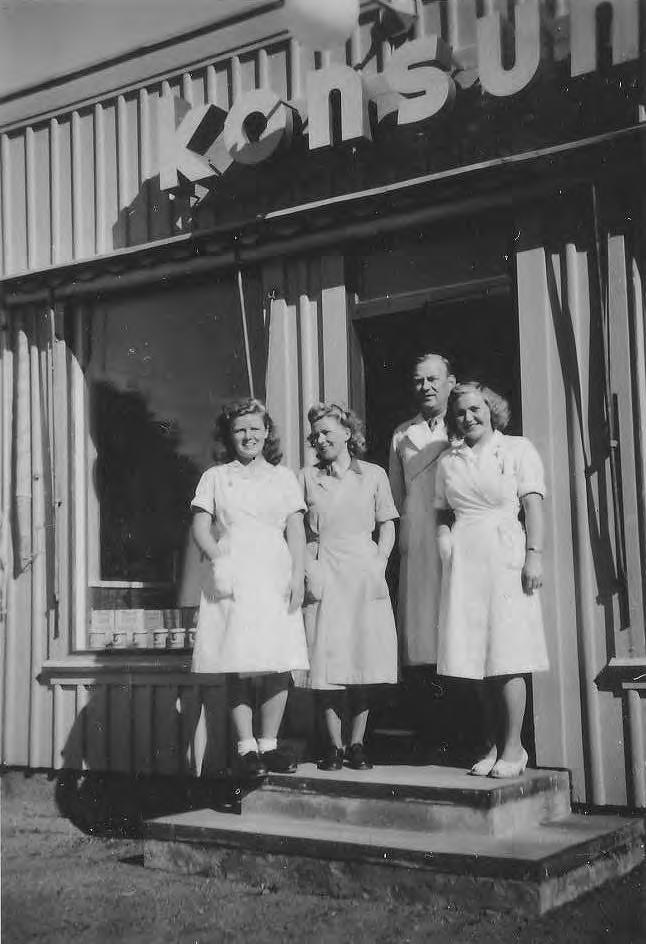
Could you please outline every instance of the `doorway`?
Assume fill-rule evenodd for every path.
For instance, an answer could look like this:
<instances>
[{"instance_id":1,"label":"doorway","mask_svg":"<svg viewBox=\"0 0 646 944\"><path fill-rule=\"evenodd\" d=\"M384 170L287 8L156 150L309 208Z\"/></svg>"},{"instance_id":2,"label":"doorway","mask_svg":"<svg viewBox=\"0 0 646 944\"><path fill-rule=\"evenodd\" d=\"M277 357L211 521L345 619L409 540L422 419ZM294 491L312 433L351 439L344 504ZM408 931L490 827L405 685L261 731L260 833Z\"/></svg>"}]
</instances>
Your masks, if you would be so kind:
<instances>
[{"instance_id":1,"label":"doorway","mask_svg":"<svg viewBox=\"0 0 646 944\"><path fill-rule=\"evenodd\" d=\"M522 433L519 334L517 307L510 280L496 279L442 289L402 297L400 306L396 297L357 304L353 316L354 374L355 405L365 416L367 436L367 459L387 468L390 442L394 428L416 413L410 380L413 358L421 352L438 352L448 357L458 379L478 379L508 399L512 416L508 433ZM387 693L373 717L372 730L373 751L387 761L448 763L460 766L471 762L480 736L476 722L478 711L471 685L438 677L433 667L416 667L402 672L402 684ZM399 559L395 548L387 571L392 601L396 609ZM528 701L523 738L526 745L534 744L531 702L531 680L528 680Z\"/></svg>"},{"instance_id":2,"label":"doorway","mask_svg":"<svg viewBox=\"0 0 646 944\"><path fill-rule=\"evenodd\" d=\"M373 303L359 304L353 321L361 357L363 378L363 411L367 428L368 460L387 467L390 438L395 427L415 414L410 378L413 358L421 352L439 352L449 358L458 379L479 379L507 398L511 407L512 417L508 433L519 434L522 429L518 317L511 289L509 285L471 294L465 286L465 293L450 298L427 300L408 310L398 310L396 298L389 299L387 312L380 311L379 306Z\"/></svg>"}]
</instances>

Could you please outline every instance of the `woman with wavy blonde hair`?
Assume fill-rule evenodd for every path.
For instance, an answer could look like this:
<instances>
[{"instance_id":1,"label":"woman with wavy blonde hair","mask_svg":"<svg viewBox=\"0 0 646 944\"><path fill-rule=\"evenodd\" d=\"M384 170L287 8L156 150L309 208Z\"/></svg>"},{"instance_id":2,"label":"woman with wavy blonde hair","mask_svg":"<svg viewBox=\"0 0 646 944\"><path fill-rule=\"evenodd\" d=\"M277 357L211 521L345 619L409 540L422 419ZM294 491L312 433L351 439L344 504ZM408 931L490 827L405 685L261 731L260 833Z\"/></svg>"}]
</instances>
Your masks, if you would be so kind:
<instances>
[{"instance_id":1,"label":"woman with wavy blonde hair","mask_svg":"<svg viewBox=\"0 0 646 944\"><path fill-rule=\"evenodd\" d=\"M319 459L315 466L303 468L300 475L306 502L306 594L304 612L310 662L309 686L319 691L330 744L317 764L321 770L339 770L345 763L353 769L364 770L372 766L365 753L364 738L374 685L397 682L397 649L395 624L384 571L394 543L394 520L398 517L385 470L360 458L366 448L361 422L353 412L335 403L321 403L312 407L307 415L311 426L310 441ZM349 738L344 738L344 710L347 695L350 711Z\"/></svg>"},{"instance_id":2,"label":"woman with wavy blonde hair","mask_svg":"<svg viewBox=\"0 0 646 944\"><path fill-rule=\"evenodd\" d=\"M503 434L510 417L507 402L487 386L475 381L456 384L448 399L447 428L455 443L439 460L434 503L438 511L438 546L443 565L439 628L438 673L471 680L479 687L485 728L484 754L472 765L471 772L475 776L514 777L523 774L529 758L520 740L526 701L525 674L549 668L538 591L542 584L544 472L540 456L528 438ZM521 507L524 513L524 527L518 517Z\"/></svg>"}]
</instances>

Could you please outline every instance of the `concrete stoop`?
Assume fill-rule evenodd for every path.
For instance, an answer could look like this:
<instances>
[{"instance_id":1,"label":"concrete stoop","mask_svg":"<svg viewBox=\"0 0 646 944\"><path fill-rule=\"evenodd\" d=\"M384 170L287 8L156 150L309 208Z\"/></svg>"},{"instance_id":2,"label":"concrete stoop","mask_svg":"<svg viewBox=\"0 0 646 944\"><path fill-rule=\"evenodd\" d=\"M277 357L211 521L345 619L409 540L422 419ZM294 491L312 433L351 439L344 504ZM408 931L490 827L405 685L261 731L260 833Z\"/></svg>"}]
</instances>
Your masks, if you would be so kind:
<instances>
[{"instance_id":1,"label":"concrete stoop","mask_svg":"<svg viewBox=\"0 0 646 944\"><path fill-rule=\"evenodd\" d=\"M513 910L526 915L541 914L633 869L644 858L643 820L616 817L572 815L570 807L568 773L561 771L528 771L520 778L502 781L470 777L465 770L443 767L377 767L371 771L322 773L311 764L302 764L295 775L271 775L243 798L240 815L201 809L149 821L146 825L143 862L150 868L223 877L272 889L287 889L339 897L369 897L384 900L411 901L473 909Z\"/></svg>"}]
</instances>

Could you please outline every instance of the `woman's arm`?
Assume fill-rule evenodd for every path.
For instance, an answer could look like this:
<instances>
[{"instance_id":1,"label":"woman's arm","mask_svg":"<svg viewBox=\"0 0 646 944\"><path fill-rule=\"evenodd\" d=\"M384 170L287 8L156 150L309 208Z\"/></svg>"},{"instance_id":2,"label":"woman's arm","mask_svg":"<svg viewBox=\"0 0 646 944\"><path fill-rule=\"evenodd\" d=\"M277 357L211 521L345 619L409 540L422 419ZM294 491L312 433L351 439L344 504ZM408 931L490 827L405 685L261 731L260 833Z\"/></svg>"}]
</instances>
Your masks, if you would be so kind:
<instances>
[{"instance_id":1,"label":"woman's arm","mask_svg":"<svg viewBox=\"0 0 646 944\"><path fill-rule=\"evenodd\" d=\"M388 560L393 548L395 540L395 527L393 519L378 523L378 539L377 543L378 547L378 553L383 559L385 565Z\"/></svg>"},{"instance_id":2,"label":"woman's arm","mask_svg":"<svg viewBox=\"0 0 646 944\"><path fill-rule=\"evenodd\" d=\"M302 512L297 511L287 517L285 534L292 560L292 573L290 585L290 596L289 613L294 612L302 606L304 593L305 532Z\"/></svg>"},{"instance_id":3,"label":"woman's arm","mask_svg":"<svg viewBox=\"0 0 646 944\"><path fill-rule=\"evenodd\" d=\"M521 500L525 516L526 546L525 562L522 570L521 577L523 588L526 594L530 595L541 587L543 575L542 558L544 531L542 497L539 493L533 492L523 496Z\"/></svg>"},{"instance_id":4,"label":"woman's arm","mask_svg":"<svg viewBox=\"0 0 646 944\"><path fill-rule=\"evenodd\" d=\"M199 510L194 513L192 528L193 537L200 550L212 561L218 556L217 545L211 532L212 517L209 512L203 510Z\"/></svg>"}]
</instances>

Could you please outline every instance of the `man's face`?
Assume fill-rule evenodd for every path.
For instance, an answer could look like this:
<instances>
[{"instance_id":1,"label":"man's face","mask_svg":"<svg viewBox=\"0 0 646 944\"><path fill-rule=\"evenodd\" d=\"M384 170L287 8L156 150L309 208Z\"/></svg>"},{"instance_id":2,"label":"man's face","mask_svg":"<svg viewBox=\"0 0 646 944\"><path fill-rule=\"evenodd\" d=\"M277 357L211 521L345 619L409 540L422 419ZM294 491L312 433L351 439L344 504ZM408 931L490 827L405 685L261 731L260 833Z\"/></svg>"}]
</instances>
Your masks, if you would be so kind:
<instances>
[{"instance_id":1,"label":"man's face","mask_svg":"<svg viewBox=\"0 0 646 944\"><path fill-rule=\"evenodd\" d=\"M441 357L436 355L431 355L415 367L412 380L415 397L419 408L423 415L427 417L443 416L446 410L449 393L455 382L453 375L448 374L446 366Z\"/></svg>"}]
</instances>

